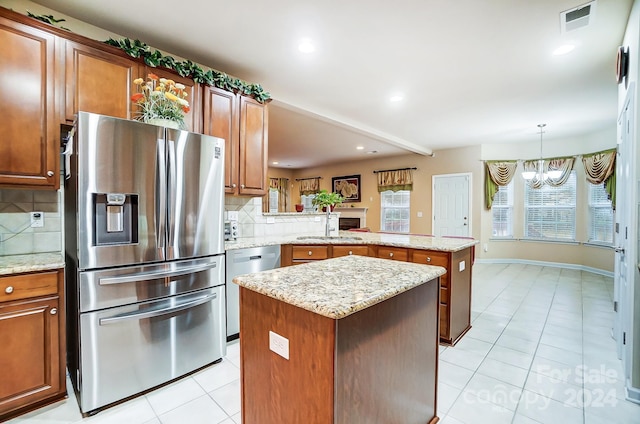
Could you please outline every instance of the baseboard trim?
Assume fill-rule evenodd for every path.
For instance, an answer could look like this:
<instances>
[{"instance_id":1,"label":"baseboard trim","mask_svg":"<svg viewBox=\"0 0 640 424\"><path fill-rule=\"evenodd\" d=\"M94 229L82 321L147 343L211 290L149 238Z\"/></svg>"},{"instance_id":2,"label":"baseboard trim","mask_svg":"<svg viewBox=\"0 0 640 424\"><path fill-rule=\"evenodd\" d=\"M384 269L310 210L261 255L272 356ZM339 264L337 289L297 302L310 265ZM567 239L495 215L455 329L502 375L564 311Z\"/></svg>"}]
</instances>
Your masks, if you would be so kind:
<instances>
[{"instance_id":1,"label":"baseboard trim","mask_svg":"<svg viewBox=\"0 0 640 424\"><path fill-rule=\"evenodd\" d=\"M631 382L627 380L626 392L626 396L627 400L628 400L635 403L640 404L640 389L630 386Z\"/></svg>"},{"instance_id":2,"label":"baseboard trim","mask_svg":"<svg viewBox=\"0 0 640 424\"><path fill-rule=\"evenodd\" d=\"M491 264L495 264L504 263L508 264L512 263L533 265L551 267L563 268L579 270L588 272L613 278L614 274L613 272L595 268L582 265L563 263L541 261L527 260L525 259L494 258L490 259L475 259L474 263Z\"/></svg>"}]
</instances>

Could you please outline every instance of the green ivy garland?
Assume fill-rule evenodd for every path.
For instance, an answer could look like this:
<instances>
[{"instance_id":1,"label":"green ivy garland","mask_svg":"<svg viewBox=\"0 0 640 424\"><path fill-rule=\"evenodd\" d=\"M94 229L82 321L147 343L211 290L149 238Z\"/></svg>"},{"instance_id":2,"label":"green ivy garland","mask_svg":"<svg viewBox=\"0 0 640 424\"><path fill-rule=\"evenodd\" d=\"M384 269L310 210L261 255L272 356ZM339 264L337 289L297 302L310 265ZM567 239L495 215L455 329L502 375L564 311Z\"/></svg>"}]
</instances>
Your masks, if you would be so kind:
<instances>
[{"instance_id":1,"label":"green ivy garland","mask_svg":"<svg viewBox=\"0 0 640 424\"><path fill-rule=\"evenodd\" d=\"M242 80L228 76L226 73L210 69L206 71L190 60L178 61L170 56L165 56L157 50L152 52L150 47L146 44L138 40L131 40L127 38L119 40L109 38L105 43L119 48L129 55L135 58L142 58L147 65L151 67L156 67L160 66L172 69L178 73L181 77L188 77L192 79L197 83L213 86L229 91L236 92L252 97L260 103L265 103L271 99L270 93L266 92L260 84L250 84Z\"/></svg>"},{"instance_id":2,"label":"green ivy garland","mask_svg":"<svg viewBox=\"0 0 640 424\"><path fill-rule=\"evenodd\" d=\"M40 21L60 28L67 31L71 31L69 29L64 27L59 24L60 22L64 22L67 20L63 19L57 19L52 15L37 15L32 13L28 11L26 11L28 16L35 19Z\"/></svg>"}]
</instances>

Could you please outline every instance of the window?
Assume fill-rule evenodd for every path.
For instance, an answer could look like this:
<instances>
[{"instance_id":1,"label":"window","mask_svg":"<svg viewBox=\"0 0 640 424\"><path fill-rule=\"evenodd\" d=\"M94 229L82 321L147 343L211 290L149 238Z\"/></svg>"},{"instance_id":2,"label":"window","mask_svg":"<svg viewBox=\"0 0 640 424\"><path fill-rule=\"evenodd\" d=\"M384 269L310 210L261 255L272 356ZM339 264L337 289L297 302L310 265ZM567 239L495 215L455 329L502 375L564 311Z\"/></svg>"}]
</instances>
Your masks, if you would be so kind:
<instances>
[{"instance_id":1,"label":"window","mask_svg":"<svg viewBox=\"0 0 640 424\"><path fill-rule=\"evenodd\" d=\"M317 207L312 204L312 200L315 198L316 194L310 194L308 195L301 195L301 202L304 206L304 211L307 212L312 212L317 211Z\"/></svg>"},{"instance_id":2,"label":"window","mask_svg":"<svg viewBox=\"0 0 640 424\"><path fill-rule=\"evenodd\" d=\"M568 180L562 186L553 187L546 184L538 189L531 188L525 182L525 220L524 237L529 239L546 240L575 241L576 193L576 180L575 171L572 171Z\"/></svg>"},{"instance_id":3,"label":"window","mask_svg":"<svg viewBox=\"0 0 640 424\"><path fill-rule=\"evenodd\" d=\"M614 217L612 205L603 184L595 185L588 182L589 222L589 228L588 241L596 243L613 244L613 225Z\"/></svg>"},{"instance_id":4,"label":"window","mask_svg":"<svg viewBox=\"0 0 640 424\"><path fill-rule=\"evenodd\" d=\"M380 193L381 197L381 231L397 232L402 233L408 233L410 228L410 190L393 191L389 190Z\"/></svg>"},{"instance_id":5,"label":"window","mask_svg":"<svg viewBox=\"0 0 640 424\"><path fill-rule=\"evenodd\" d=\"M507 186L498 186L498 191L495 195L492 205L492 237L497 238L513 238L513 210L514 184L513 179Z\"/></svg>"}]
</instances>

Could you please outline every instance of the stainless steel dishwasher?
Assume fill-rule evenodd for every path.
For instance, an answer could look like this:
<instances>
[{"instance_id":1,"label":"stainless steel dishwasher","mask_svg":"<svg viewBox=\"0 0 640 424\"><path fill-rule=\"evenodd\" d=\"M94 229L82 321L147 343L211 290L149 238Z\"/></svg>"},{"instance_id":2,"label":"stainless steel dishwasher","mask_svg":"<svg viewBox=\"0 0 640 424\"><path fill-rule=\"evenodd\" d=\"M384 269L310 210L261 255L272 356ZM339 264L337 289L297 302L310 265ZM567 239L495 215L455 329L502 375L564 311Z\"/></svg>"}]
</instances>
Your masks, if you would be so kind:
<instances>
[{"instance_id":1,"label":"stainless steel dishwasher","mask_svg":"<svg viewBox=\"0 0 640 424\"><path fill-rule=\"evenodd\" d=\"M272 269L280 267L280 245L268 246L233 250L226 250L226 302L227 322L226 326L227 334L227 341L233 340L239 337L239 286L231 281L235 276Z\"/></svg>"}]
</instances>

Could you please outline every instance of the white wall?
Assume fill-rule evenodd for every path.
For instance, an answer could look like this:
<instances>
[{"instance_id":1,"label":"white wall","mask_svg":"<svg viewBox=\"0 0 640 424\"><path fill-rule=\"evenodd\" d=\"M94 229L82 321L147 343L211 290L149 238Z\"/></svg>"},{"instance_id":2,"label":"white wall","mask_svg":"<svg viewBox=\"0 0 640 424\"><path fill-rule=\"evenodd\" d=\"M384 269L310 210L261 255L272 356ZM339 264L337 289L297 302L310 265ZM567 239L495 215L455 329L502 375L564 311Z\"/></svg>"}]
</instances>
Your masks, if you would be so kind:
<instances>
[{"instance_id":1,"label":"white wall","mask_svg":"<svg viewBox=\"0 0 640 424\"><path fill-rule=\"evenodd\" d=\"M630 219L627 223L630 239L627 254L628 268L634 270L632 281L629 281L630 289L628 294L622 294L621 301L626 301L632 312L630 319L630 333L627 337L627 344L624 348L630 350L629 354L631 359L630 368L630 380L627 384L631 396L640 403L640 274L638 270L638 221L637 209L640 205L636 186L640 189L640 149L637 148L640 137L637 129L640 124L640 107L638 107L638 94L637 90L640 79L640 70L638 57L640 53L640 0L635 0L625 33L623 45L628 46L630 60L627 81L619 85L618 102L618 113L622 112L625 101L631 89L634 97L635 116L633 120L632 149L631 157L627 158L629 165L629 174L627 178L620 176L618 182L624 195L628 196L630 211Z\"/></svg>"}]
</instances>

